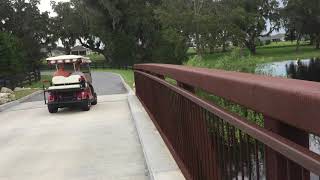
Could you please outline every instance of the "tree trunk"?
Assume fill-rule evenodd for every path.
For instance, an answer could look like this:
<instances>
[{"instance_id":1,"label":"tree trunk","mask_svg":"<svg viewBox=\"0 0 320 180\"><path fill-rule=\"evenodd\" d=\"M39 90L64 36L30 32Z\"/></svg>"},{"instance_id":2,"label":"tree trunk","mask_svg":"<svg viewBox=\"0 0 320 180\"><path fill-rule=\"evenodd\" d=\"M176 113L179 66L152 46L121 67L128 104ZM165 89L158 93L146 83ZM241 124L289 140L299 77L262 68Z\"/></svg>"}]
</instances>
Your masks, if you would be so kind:
<instances>
[{"instance_id":1,"label":"tree trunk","mask_svg":"<svg viewBox=\"0 0 320 180\"><path fill-rule=\"evenodd\" d=\"M71 47L70 46L66 46L65 49L65 53L68 55L70 55L71 51Z\"/></svg>"},{"instance_id":2,"label":"tree trunk","mask_svg":"<svg viewBox=\"0 0 320 180\"><path fill-rule=\"evenodd\" d=\"M319 49L320 49L320 34L316 35L314 39L316 47L314 48Z\"/></svg>"},{"instance_id":3,"label":"tree trunk","mask_svg":"<svg viewBox=\"0 0 320 180\"><path fill-rule=\"evenodd\" d=\"M246 42L246 46L252 54L256 54L256 46L254 40L250 40Z\"/></svg>"},{"instance_id":4,"label":"tree trunk","mask_svg":"<svg viewBox=\"0 0 320 180\"><path fill-rule=\"evenodd\" d=\"M300 51L299 50L301 38L301 34L299 32L297 39L296 52Z\"/></svg>"},{"instance_id":5,"label":"tree trunk","mask_svg":"<svg viewBox=\"0 0 320 180\"><path fill-rule=\"evenodd\" d=\"M311 46L314 45L315 41L315 37L316 38L314 35L310 35L310 41L309 45Z\"/></svg>"},{"instance_id":6,"label":"tree trunk","mask_svg":"<svg viewBox=\"0 0 320 180\"><path fill-rule=\"evenodd\" d=\"M195 36L196 36L195 42L196 44L196 52L199 57L202 58L201 46L200 41L200 36L197 32Z\"/></svg>"},{"instance_id":7,"label":"tree trunk","mask_svg":"<svg viewBox=\"0 0 320 180\"><path fill-rule=\"evenodd\" d=\"M226 52L226 42L223 42L222 49L223 52Z\"/></svg>"}]
</instances>

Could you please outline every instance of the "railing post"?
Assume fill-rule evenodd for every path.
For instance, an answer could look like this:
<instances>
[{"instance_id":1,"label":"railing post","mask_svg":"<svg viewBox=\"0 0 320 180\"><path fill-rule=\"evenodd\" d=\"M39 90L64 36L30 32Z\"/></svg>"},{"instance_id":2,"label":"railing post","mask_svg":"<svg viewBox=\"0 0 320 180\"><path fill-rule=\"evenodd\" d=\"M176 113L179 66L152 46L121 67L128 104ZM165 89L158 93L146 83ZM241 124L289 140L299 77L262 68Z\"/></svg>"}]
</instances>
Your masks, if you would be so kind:
<instances>
[{"instance_id":1,"label":"railing post","mask_svg":"<svg viewBox=\"0 0 320 180\"><path fill-rule=\"evenodd\" d=\"M266 180L281 180L285 179L296 180L310 180L310 174L307 170L302 170L300 166L295 163L287 161L285 157L270 148L266 147L265 153L266 167ZM304 147L309 148L309 135L305 132L294 127L292 127L270 117L264 116L264 125L266 129L271 131L292 141Z\"/></svg>"}]
</instances>

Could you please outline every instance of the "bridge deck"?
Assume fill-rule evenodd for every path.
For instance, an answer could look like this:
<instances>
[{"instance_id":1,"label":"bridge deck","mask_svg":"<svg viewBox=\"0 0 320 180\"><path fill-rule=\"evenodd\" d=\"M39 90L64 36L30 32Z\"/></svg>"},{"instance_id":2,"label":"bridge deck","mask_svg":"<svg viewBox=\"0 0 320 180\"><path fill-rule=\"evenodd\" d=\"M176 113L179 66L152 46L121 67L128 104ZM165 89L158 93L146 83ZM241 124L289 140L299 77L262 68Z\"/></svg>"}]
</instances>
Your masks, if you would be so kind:
<instances>
[{"instance_id":1,"label":"bridge deck","mask_svg":"<svg viewBox=\"0 0 320 180\"><path fill-rule=\"evenodd\" d=\"M132 119L127 100L127 95L113 95L111 96L100 96L98 105L93 107L89 112L83 112L76 110L63 110L56 114L49 114L42 102L30 102L21 104L6 111L0 113L0 179L30 179L34 180L39 179L66 179L70 180L75 179L118 179L122 180L131 179L148 179L144 156L142 150Z\"/></svg>"}]
</instances>

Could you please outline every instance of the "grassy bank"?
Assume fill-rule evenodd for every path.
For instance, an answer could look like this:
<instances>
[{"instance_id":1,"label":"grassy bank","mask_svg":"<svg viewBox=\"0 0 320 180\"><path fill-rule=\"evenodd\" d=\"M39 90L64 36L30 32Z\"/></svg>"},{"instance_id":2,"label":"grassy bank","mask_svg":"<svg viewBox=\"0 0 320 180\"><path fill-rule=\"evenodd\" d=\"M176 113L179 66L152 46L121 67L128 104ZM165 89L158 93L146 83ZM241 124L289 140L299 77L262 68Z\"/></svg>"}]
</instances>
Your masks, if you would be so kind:
<instances>
[{"instance_id":1,"label":"grassy bank","mask_svg":"<svg viewBox=\"0 0 320 180\"><path fill-rule=\"evenodd\" d=\"M42 75L41 78L41 80L37 82L33 82L31 85L27 85L24 87L29 89L25 89L13 92L15 93L15 95L16 99L20 99L33 93L37 91L42 89L43 87L43 81L46 80L51 81L52 77L53 76L46 75Z\"/></svg>"},{"instance_id":2,"label":"grassy bank","mask_svg":"<svg viewBox=\"0 0 320 180\"><path fill-rule=\"evenodd\" d=\"M16 91L14 92L16 100L20 99L33 93L39 90L37 89L28 89L24 90Z\"/></svg>"},{"instance_id":3,"label":"grassy bank","mask_svg":"<svg viewBox=\"0 0 320 180\"><path fill-rule=\"evenodd\" d=\"M38 89L42 89L43 87L43 81L49 81L49 83L52 79L52 76L50 75L41 75L41 80L37 82L31 83L33 84L29 85L25 86L28 88Z\"/></svg>"},{"instance_id":4,"label":"grassy bank","mask_svg":"<svg viewBox=\"0 0 320 180\"><path fill-rule=\"evenodd\" d=\"M320 57L320 50L315 49L314 46L310 46L306 45L300 47L299 51L296 51L295 43L287 42L282 42L280 43L271 43L270 45L262 46L257 48L257 54L254 55L250 54L248 50L235 49L231 51L227 52L223 52L204 55L202 59L199 58L195 55L191 56L189 60L185 64L185 65L211 68L245 72L254 73L257 65L267 63L281 61L289 60L304 59L316 57Z\"/></svg>"}]
</instances>

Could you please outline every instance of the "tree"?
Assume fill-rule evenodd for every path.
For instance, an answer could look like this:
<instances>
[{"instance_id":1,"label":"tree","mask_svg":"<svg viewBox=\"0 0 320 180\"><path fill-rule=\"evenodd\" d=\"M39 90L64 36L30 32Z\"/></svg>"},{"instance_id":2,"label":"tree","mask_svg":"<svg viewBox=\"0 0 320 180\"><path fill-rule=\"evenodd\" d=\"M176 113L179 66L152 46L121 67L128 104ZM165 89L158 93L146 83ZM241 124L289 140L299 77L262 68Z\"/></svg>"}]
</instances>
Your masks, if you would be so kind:
<instances>
[{"instance_id":1,"label":"tree","mask_svg":"<svg viewBox=\"0 0 320 180\"><path fill-rule=\"evenodd\" d=\"M72 3L70 2L60 2L58 3L52 2L52 7L55 12L56 12L58 16L52 18L52 23L51 27L54 31L54 35L55 39L60 39L62 43L62 44L65 48L65 53L70 55L71 49L76 43L77 38L79 38L79 29L77 28L82 28L82 26L76 26L76 21L78 21L80 17L80 14L76 12L76 9L72 8L71 9Z\"/></svg>"},{"instance_id":2,"label":"tree","mask_svg":"<svg viewBox=\"0 0 320 180\"><path fill-rule=\"evenodd\" d=\"M25 64L23 57L24 53L23 49L21 47L17 38L12 35L8 33L0 32L0 76L6 76L13 75L18 73L23 72Z\"/></svg>"},{"instance_id":3,"label":"tree","mask_svg":"<svg viewBox=\"0 0 320 180\"><path fill-rule=\"evenodd\" d=\"M14 36L19 42L20 48L24 50L24 54L23 58L26 63L24 64L31 67L37 65L42 57L45 55L40 52L41 48L49 44L48 38L51 38L48 34L49 29L48 22L50 21L48 13L40 13L40 12L37 6L39 4L39 0L28 0L30 1L22 0L3 0L0 4L0 26L2 31L10 34Z\"/></svg>"},{"instance_id":4,"label":"tree","mask_svg":"<svg viewBox=\"0 0 320 180\"><path fill-rule=\"evenodd\" d=\"M319 0L283 0L285 7L283 11L283 15L285 19L285 26L287 30L287 32L294 31L297 35L297 50L299 46L299 43L303 35L309 35L314 43L316 48L319 49L320 47L320 22L319 18L320 14L319 8L320 10L320 4Z\"/></svg>"},{"instance_id":5,"label":"tree","mask_svg":"<svg viewBox=\"0 0 320 180\"><path fill-rule=\"evenodd\" d=\"M251 53L256 54L256 46L257 38L261 37L268 36L274 31L280 29L280 21L279 2L276 0L234 0L236 1L222 0L225 2L225 6L232 6L228 8L231 10L229 14L232 16L234 27L239 28L239 30L243 35L240 36L243 41L245 46L249 49ZM267 23L270 25L268 29Z\"/></svg>"},{"instance_id":6,"label":"tree","mask_svg":"<svg viewBox=\"0 0 320 180\"><path fill-rule=\"evenodd\" d=\"M65 39L69 38L73 40L76 39L83 46L89 48L94 51L103 54L110 63L114 66L126 66L138 62L149 62L156 61L163 58L158 57L157 48L168 48L161 45L165 42L172 45L172 41L168 41L163 34L162 27L157 21L154 14L154 9L159 3L159 1L153 0L137 0L133 1L119 0L115 1L105 0L100 1L82 0L73 0L69 3L59 3L53 6L58 16L55 18L62 23L57 28L62 28L57 30L57 36L61 39ZM185 56L180 56L180 63ZM180 41L173 44L179 46ZM174 52L176 48L169 49ZM67 14L71 18L65 18ZM168 53L177 55L180 53ZM75 41L67 41L72 43Z\"/></svg>"},{"instance_id":7,"label":"tree","mask_svg":"<svg viewBox=\"0 0 320 180\"><path fill-rule=\"evenodd\" d=\"M218 20L217 19L218 15L216 6L216 2L209 0L177 0L173 1L169 0L162 0L160 6L156 10L157 17L160 21L162 26L167 29L169 28L175 30L176 33L181 35L188 39L191 44L195 45L196 49L197 55L201 57L205 52L208 47L214 48L217 43L217 37L219 27L217 25Z\"/></svg>"}]
</instances>

